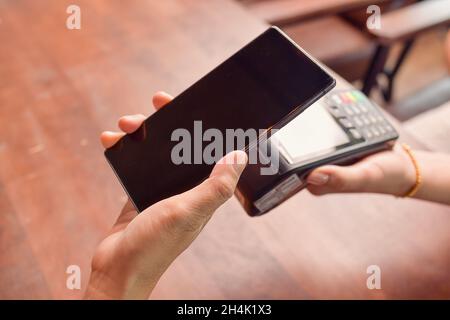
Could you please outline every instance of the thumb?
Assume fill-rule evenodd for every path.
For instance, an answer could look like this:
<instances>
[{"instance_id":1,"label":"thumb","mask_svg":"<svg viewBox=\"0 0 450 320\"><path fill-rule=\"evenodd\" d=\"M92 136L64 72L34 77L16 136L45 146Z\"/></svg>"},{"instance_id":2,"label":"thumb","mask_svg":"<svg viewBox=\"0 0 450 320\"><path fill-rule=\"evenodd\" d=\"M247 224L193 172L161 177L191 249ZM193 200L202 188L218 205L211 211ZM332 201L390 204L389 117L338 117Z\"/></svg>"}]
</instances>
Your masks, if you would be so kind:
<instances>
[{"instance_id":1,"label":"thumb","mask_svg":"<svg viewBox=\"0 0 450 320\"><path fill-rule=\"evenodd\" d=\"M370 166L364 163L360 163L350 166L341 166L331 165L320 167L312 171L307 178L308 187L307 187L310 192L316 195L320 195L329 193L348 192L366 192L370 186L371 178Z\"/></svg>"},{"instance_id":2,"label":"thumb","mask_svg":"<svg viewBox=\"0 0 450 320\"><path fill-rule=\"evenodd\" d=\"M248 160L247 154L243 151L233 151L228 154L217 162L210 175L209 178L196 187L177 196L176 200L185 205L189 214L193 213L209 219L210 216L225 202L232 197L241 174L245 168Z\"/></svg>"},{"instance_id":3,"label":"thumb","mask_svg":"<svg viewBox=\"0 0 450 320\"><path fill-rule=\"evenodd\" d=\"M247 163L247 154L242 151L233 151L217 162L211 173L209 178L196 187L183 194L193 205L202 211L214 211L232 196L241 174L243 171Z\"/></svg>"}]
</instances>

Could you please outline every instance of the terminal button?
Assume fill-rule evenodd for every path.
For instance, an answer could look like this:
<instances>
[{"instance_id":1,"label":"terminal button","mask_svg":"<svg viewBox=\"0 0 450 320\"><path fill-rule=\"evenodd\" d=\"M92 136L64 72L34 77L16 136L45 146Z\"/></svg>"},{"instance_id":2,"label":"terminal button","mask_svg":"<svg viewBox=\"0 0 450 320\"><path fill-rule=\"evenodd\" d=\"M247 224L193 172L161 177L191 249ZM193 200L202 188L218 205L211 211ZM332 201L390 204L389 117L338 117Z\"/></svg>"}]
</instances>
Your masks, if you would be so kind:
<instances>
[{"instance_id":1,"label":"terminal button","mask_svg":"<svg viewBox=\"0 0 450 320\"><path fill-rule=\"evenodd\" d=\"M352 123L346 118L341 118L343 119L339 119L340 122L342 126L346 128L350 128L354 127Z\"/></svg>"},{"instance_id":2,"label":"terminal button","mask_svg":"<svg viewBox=\"0 0 450 320\"><path fill-rule=\"evenodd\" d=\"M359 131L355 129L350 129L349 131L351 135L352 135L354 139L358 140L362 138L362 137Z\"/></svg>"}]
</instances>

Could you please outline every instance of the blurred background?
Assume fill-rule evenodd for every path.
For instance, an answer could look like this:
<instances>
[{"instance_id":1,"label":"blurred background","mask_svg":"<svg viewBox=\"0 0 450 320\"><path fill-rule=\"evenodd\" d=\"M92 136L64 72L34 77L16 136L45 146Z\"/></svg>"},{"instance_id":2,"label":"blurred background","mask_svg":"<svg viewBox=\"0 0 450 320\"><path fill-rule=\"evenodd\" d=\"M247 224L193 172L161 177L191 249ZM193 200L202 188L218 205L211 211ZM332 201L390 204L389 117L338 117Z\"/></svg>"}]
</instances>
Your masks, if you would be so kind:
<instances>
[{"instance_id":1,"label":"blurred background","mask_svg":"<svg viewBox=\"0 0 450 320\"><path fill-rule=\"evenodd\" d=\"M434 113L437 121L445 108L438 108L450 100L450 79L449 75L450 63L450 40L446 40L450 2L431 3L427 1L389 0L348 1L344 0L305 1L291 0L240 0L250 12L271 24L277 25L314 56L371 97L399 120L407 122L407 126L415 132L432 130L429 126L421 127L415 117L423 113L430 115ZM367 8L371 5L380 7L382 30L366 28L368 17L374 13ZM450 151L447 143L443 141L442 150ZM446 135L440 136L436 132L432 139L443 139ZM436 107L439 111L427 113ZM430 133L424 133L426 141ZM432 145L439 142L429 141Z\"/></svg>"},{"instance_id":2,"label":"blurred background","mask_svg":"<svg viewBox=\"0 0 450 320\"><path fill-rule=\"evenodd\" d=\"M117 119L124 114L152 114L151 97L156 90L163 90L176 95L271 24L277 25L315 57L372 99L391 115L404 137L411 137L417 147L450 153L450 35L450 0L153 0L60 0L0 0L0 298L80 298L88 280L90 261L96 245L109 229L126 198L103 157L98 138L101 130L115 130ZM161 298L449 298L449 241L450 211L446 207L407 200L402 202L377 196L367 196L363 202L355 196L326 197L319 200L303 192L281 207L281 211L256 220L249 219L234 199L228 203L189 251L174 264L155 291L154 297ZM384 266L389 281L382 292L368 292L365 286L365 267L374 261ZM82 269L81 290L68 290L66 285L68 265L77 265ZM67 29L68 7L74 3L81 9L81 30ZM367 10L373 4L380 9L381 28L367 29L367 19L375 13ZM391 213L381 219L379 211Z\"/></svg>"}]
</instances>

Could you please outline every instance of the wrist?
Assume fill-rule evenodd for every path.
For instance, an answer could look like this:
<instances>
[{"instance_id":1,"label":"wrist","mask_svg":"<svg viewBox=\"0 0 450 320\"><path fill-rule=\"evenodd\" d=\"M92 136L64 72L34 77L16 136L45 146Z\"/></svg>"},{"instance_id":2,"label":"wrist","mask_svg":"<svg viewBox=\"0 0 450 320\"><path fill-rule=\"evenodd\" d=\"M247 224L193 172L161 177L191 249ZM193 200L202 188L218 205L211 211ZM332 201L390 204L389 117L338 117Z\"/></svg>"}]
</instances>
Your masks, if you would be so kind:
<instances>
[{"instance_id":1,"label":"wrist","mask_svg":"<svg viewBox=\"0 0 450 320\"><path fill-rule=\"evenodd\" d=\"M141 275L140 273L135 270L133 272L129 272L122 267L120 268L115 268L106 270L93 268L85 294L85 299L148 299L159 278L158 276Z\"/></svg>"},{"instance_id":2,"label":"wrist","mask_svg":"<svg viewBox=\"0 0 450 320\"><path fill-rule=\"evenodd\" d=\"M124 299L126 295L127 289L126 280L123 275L120 279L113 279L105 273L97 270L92 270L88 285L85 294L85 299Z\"/></svg>"},{"instance_id":3,"label":"wrist","mask_svg":"<svg viewBox=\"0 0 450 320\"><path fill-rule=\"evenodd\" d=\"M111 263L99 264L94 257L92 269L85 295L85 299L148 299L154 287L155 287L162 272L156 272L155 268L145 268L132 263L132 259L112 259L117 263Z\"/></svg>"},{"instance_id":4,"label":"wrist","mask_svg":"<svg viewBox=\"0 0 450 320\"><path fill-rule=\"evenodd\" d=\"M406 150L402 146L398 146L401 152L403 166L402 183L401 187L395 195L398 196L403 197L408 194L417 183L417 175L416 168L410 156Z\"/></svg>"}]
</instances>

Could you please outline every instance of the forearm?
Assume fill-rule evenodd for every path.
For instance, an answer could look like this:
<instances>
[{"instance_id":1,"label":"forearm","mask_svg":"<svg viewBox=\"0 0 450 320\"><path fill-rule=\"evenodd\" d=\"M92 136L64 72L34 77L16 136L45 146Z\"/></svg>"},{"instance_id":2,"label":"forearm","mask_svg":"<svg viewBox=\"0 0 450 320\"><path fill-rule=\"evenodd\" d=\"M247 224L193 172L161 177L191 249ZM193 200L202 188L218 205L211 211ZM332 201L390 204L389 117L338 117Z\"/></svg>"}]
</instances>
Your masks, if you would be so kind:
<instances>
[{"instance_id":1,"label":"forearm","mask_svg":"<svg viewBox=\"0 0 450 320\"><path fill-rule=\"evenodd\" d=\"M450 205L450 154L435 153L423 151L414 151L417 160L422 178L422 184L414 196L414 198L437 202Z\"/></svg>"}]
</instances>

